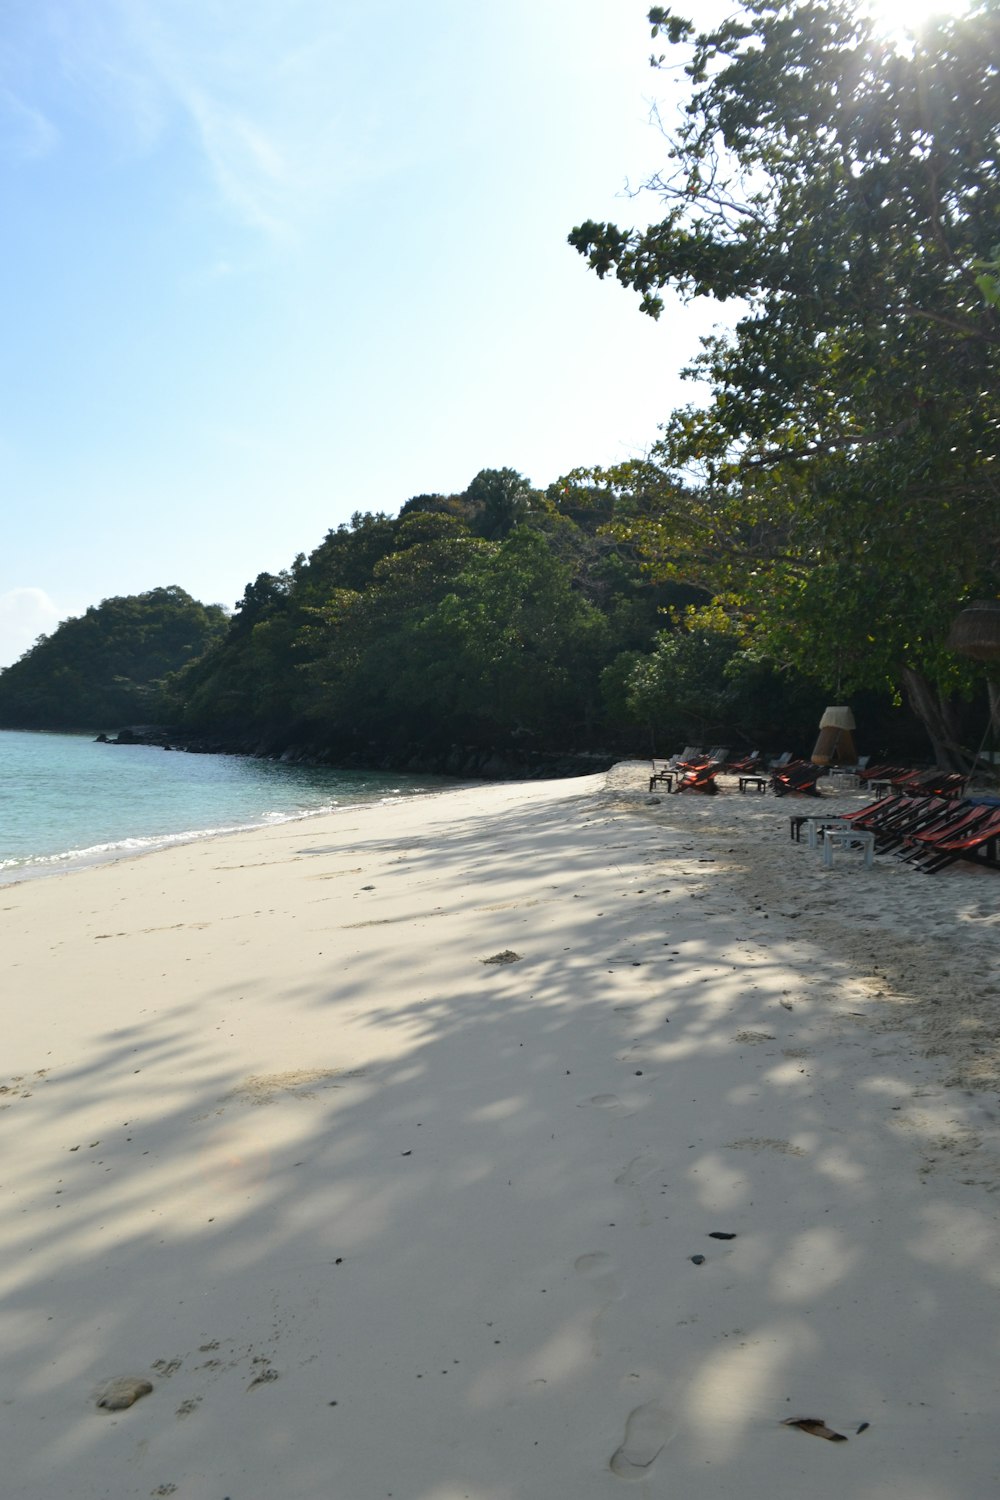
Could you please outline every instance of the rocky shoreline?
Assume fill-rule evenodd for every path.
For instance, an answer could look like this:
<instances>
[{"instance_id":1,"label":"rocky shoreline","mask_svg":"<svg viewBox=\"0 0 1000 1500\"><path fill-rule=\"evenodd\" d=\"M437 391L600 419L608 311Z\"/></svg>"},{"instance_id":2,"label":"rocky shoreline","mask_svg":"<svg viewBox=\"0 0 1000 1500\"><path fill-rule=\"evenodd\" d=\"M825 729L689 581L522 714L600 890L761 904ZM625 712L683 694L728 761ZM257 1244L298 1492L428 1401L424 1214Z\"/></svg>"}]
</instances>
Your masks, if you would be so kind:
<instances>
[{"instance_id":1,"label":"rocky shoreline","mask_svg":"<svg viewBox=\"0 0 1000 1500\"><path fill-rule=\"evenodd\" d=\"M143 746L194 754L230 754L303 765L328 766L344 770L391 771L448 776L463 780L543 780L593 774L608 770L622 756L618 750L548 751L512 748L452 745L440 751L419 750L407 745L390 751L373 746L367 751L339 751L323 744L280 737L267 740L195 734L169 726L136 725L120 728L116 735L98 734L95 742L115 746Z\"/></svg>"}]
</instances>

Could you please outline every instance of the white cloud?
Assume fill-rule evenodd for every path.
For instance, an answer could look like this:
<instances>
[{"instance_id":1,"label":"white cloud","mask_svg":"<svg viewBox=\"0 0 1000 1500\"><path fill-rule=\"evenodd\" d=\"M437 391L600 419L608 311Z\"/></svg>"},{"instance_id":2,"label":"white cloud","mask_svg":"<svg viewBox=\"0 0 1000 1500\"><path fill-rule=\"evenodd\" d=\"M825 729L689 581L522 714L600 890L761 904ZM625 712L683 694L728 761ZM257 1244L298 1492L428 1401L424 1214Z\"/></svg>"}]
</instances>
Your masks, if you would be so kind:
<instances>
[{"instance_id":1,"label":"white cloud","mask_svg":"<svg viewBox=\"0 0 1000 1500\"><path fill-rule=\"evenodd\" d=\"M26 103L8 88L0 86L0 154L8 161L30 161L39 159L49 154L58 142L59 134L56 128L40 110Z\"/></svg>"},{"instance_id":2,"label":"white cloud","mask_svg":"<svg viewBox=\"0 0 1000 1500\"><path fill-rule=\"evenodd\" d=\"M113 0L118 21L114 70L119 79L143 77L149 93L187 126L223 207L238 220L279 240L294 235L303 216L320 205L340 184L358 176L357 122L335 108L336 82L355 61L341 14L332 22L327 0L303 0L291 10L273 0L249 0L237 10L213 0L179 0L171 10L148 0Z\"/></svg>"},{"instance_id":3,"label":"white cloud","mask_svg":"<svg viewBox=\"0 0 1000 1500\"><path fill-rule=\"evenodd\" d=\"M443 60L415 68L388 39L383 51L372 44L376 24L367 0L224 0L15 0L21 20L8 37L0 36L0 153L38 156L75 137L81 122L100 124L118 159L163 152L182 141L190 148L218 209L231 219L279 243L297 242L355 184L382 180L419 157L424 105L445 95L450 74Z\"/></svg>"},{"instance_id":4,"label":"white cloud","mask_svg":"<svg viewBox=\"0 0 1000 1500\"><path fill-rule=\"evenodd\" d=\"M20 657L34 642L40 634L51 632L60 621L60 611L48 594L42 589L31 587L17 587L0 595L0 667L9 665Z\"/></svg>"}]
</instances>

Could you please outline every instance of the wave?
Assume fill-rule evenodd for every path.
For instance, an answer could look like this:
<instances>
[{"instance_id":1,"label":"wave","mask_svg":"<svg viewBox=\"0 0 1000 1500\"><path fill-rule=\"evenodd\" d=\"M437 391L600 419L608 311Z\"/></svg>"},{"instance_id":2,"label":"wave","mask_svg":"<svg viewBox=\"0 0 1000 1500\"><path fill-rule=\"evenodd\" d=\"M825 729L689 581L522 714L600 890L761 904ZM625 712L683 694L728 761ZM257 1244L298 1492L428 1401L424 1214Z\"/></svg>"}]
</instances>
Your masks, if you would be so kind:
<instances>
[{"instance_id":1,"label":"wave","mask_svg":"<svg viewBox=\"0 0 1000 1500\"><path fill-rule=\"evenodd\" d=\"M0 860L0 885L15 879L53 874L153 852L175 846L333 814L350 806L388 804L403 796L427 794L426 787L418 791L396 786L369 798L346 800L336 798L316 807L292 810L269 810L251 821L130 837L67 850L51 854L16 857Z\"/></svg>"}]
</instances>

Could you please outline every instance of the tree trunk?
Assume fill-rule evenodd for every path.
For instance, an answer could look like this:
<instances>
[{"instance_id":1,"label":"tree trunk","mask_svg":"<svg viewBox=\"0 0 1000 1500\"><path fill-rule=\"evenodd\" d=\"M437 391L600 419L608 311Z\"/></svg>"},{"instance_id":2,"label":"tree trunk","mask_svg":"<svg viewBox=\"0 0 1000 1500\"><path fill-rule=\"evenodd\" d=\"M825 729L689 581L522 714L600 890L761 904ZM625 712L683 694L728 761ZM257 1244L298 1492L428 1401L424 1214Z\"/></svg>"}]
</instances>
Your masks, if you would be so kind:
<instances>
[{"instance_id":1,"label":"tree trunk","mask_svg":"<svg viewBox=\"0 0 1000 1500\"><path fill-rule=\"evenodd\" d=\"M968 759L961 747L954 712L950 704L916 667L903 666L902 680L911 708L924 727L930 740L936 765L943 770L967 773L970 768Z\"/></svg>"},{"instance_id":2,"label":"tree trunk","mask_svg":"<svg viewBox=\"0 0 1000 1500\"><path fill-rule=\"evenodd\" d=\"M989 677L987 681L987 689L991 720L991 726L994 739L994 749L1000 744L1000 680Z\"/></svg>"}]
</instances>

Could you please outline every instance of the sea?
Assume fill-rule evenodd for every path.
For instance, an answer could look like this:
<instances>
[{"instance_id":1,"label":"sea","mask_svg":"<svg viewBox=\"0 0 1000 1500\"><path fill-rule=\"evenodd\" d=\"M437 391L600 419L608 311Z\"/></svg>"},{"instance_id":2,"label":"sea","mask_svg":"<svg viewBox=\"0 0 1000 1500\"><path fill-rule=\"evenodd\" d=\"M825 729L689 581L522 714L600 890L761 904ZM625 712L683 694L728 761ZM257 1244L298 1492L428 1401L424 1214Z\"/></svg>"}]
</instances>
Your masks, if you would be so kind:
<instances>
[{"instance_id":1,"label":"sea","mask_svg":"<svg viewBox=\"0 0 1000 1500\"><path fill-rule=\"evenodd\" d=\"M0 884L64 872L88 865L227 833L317 816L357 804L391 801L456 785L444 778L338 770L221 754L197 754L146 746L120 746L96 743L93 735L0 731Z\"/></svg>"}]
</instances>

